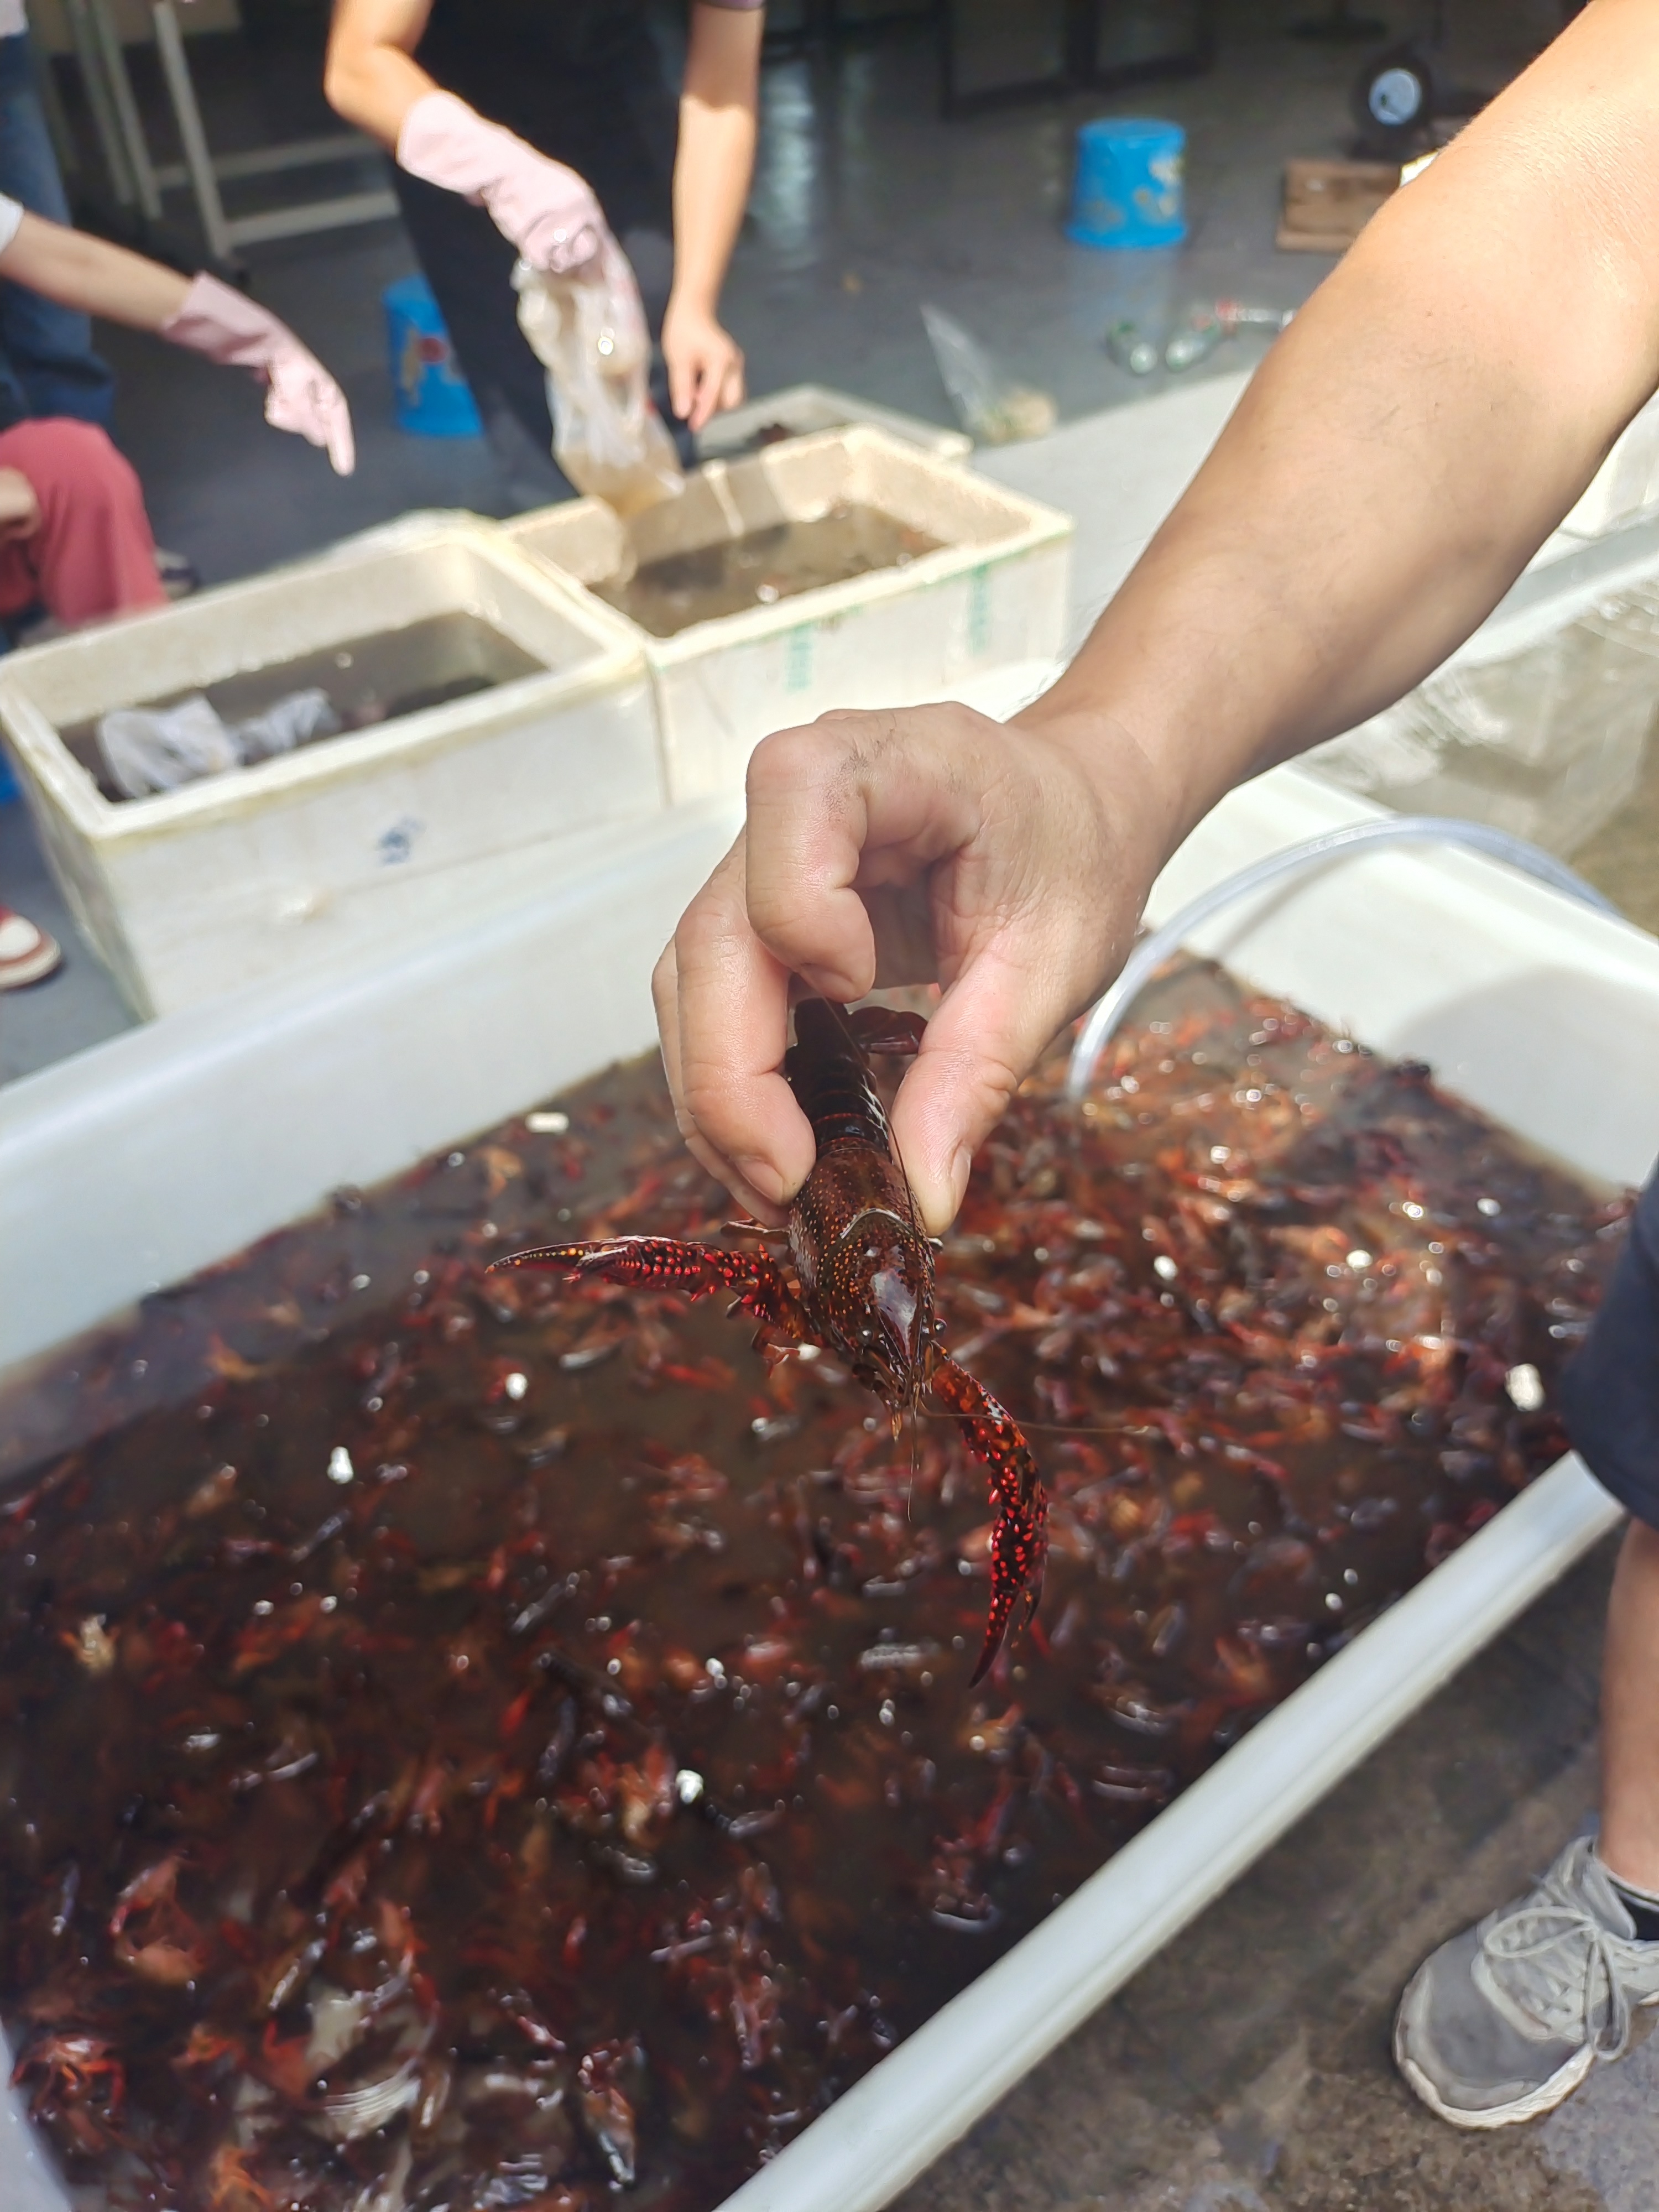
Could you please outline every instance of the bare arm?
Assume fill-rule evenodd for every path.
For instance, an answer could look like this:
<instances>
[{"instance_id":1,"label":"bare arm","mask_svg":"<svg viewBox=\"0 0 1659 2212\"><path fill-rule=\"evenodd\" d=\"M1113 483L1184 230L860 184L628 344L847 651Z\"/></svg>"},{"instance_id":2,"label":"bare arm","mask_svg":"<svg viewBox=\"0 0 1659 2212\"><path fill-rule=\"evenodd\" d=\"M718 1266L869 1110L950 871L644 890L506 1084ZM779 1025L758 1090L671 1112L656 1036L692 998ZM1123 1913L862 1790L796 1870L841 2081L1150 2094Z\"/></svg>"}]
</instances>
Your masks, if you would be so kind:
<instances>
[{"instance_id":1,"label":"bare arm","mask_svg":"<svg viewBox=\"0 0 1659 2212\"><path fill-rule=\"evenodd\" d=\"M407 110L419 99L437 88L432 77L411 58L429 19L431 0L336 0L325 64L324 91L336 112L395 152Z\"/></svg>"},{"instance_id":2,"label":"bare arm","mask_svg":"<svg viewBox=\"0 0 1659 2212\"><path fill-rule=\"evenodd\" d=\"M105 240L24 213L14 240L0 254L0 274L64 306L146 330L158 331L179 309L190 289L190 280L159 264Z\"/></svg>"},{"instance_id":3,"label":"bare arm","mask_svg":"<svg viewBox=\"0 0 1659 2212\"><path fill-rule=\"evenodd\" d=\"M1596 0L1539 62L1381 213L1269 356L1212 454L1056 690L1024 721L1091 748L1091 726L1121 725L1160 765L1181 833L1240 778L1352 725L1418 682L1482 620L1591 477L1617 434L1659 383L1659 6L1655 0Z\"/></svg>"},{"instance_id":4,"label":"bare arm","mask_svg":"<svg viewBox=\"0 0 1659 2212\"><path fill-rule=\"evenodd\" d=\"M812 1160L811 1137L780 1074L791 969L838 997L930 974L947 988L898 1099L894 1127L931 1226L942 1229L959 1200L971 1154L1047 1042L1116 972L1156 870L1201 814L1241 778L1359 720L1422 677L1481 619L1589 480L1618 432L1659 381L1659 0L1595 0L1545 55L1382 212L1272 353L1211 457L1056 689L1006 730L960 708L836 716L764 740L750 763L745 836L688 912L657 973L659 1018L682 1123L701 1155L744 1194L775 1206L798 1188Z\"/></svg>"},{"instance_id":5,"label":"bare arm","mask_svg":"<svg viewBox=\"0 0 1659 2212\"><path fill-rule=\"evenodd\" d=\"M696 430L719 410L739 403L744 394L743 356L717 319L720 291L741 225L752 177L757 127L758 70L764 10L722 7L698 0L692 9L674 183L675 277L663 333L673 408Z\"/></svg>"}]
</instances>

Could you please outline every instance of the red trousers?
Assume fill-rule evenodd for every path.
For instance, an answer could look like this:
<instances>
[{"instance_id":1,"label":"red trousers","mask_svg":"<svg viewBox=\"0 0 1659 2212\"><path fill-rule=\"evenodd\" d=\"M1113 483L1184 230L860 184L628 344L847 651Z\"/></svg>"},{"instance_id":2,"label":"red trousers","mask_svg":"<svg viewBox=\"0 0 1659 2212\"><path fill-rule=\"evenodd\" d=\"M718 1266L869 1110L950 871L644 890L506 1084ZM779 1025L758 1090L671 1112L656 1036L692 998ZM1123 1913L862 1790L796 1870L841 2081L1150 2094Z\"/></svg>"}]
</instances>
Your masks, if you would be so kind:
<instances>
[{"instance_id":1,"label":"red trousers","mask_svg":"<svg viewBox=\"0 0 1659 2212\"><path fill-rule=\"evenodd\" d=\"M66 627L164 604L167 598L157 576L153 538L137 475L102 429L78 420L55 418L27 422L0 433L0 468L15 469L32 483L40 510L40 527L27 538L0 544L0 616L15 614L38 602Z\"/></svg>"}]
</instances>

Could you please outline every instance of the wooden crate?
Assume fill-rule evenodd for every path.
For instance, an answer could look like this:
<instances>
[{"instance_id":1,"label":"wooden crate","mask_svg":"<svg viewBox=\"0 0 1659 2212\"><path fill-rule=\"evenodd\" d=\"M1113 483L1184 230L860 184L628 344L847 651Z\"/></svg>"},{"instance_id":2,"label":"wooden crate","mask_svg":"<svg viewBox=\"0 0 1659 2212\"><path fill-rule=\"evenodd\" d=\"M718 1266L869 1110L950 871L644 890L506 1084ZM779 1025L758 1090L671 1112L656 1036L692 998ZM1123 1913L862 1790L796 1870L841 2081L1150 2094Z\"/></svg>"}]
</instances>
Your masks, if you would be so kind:
<instances>
[{"instance_id":1,"label":"wooden crate","mask_svg":"<svg viewBox=\"0 0 1659 2212\"><path fill-rule=\"evenodd\" d=\"M1343 253L1376 210L1400 186L1399 166L1389 163L1294 158L1285 165L1282 212L1275 243L1282 250Z\"/></svg>"}]
</instances>

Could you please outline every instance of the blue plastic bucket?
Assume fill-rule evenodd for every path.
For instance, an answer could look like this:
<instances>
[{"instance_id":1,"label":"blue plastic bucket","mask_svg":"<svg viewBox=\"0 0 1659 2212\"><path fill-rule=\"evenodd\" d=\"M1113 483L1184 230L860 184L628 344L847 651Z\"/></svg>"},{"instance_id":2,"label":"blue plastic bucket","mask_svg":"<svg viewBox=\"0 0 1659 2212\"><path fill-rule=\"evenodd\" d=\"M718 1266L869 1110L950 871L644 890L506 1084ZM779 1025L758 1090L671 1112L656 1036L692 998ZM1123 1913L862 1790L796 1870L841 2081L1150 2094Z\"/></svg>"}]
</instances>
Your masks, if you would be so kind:
<instances>
[{"instance_id":1,"label":"blue plastic bucket","mask_svg":"<svg viewBox=\"0 0 1659 2212\"><path fill-rule=\"evenodd\" d=\"M1079 131L1073 209L1065 233L1073 241L1091 246L1119 249L1141 249L1178 245L1185 237L1183 179L1185 134L1182 126L1154 119L1110 118L1090 122Z\"/></svg>"},{"instance_id":2,"label":"blue plastic bucket","mask_svg":"<svg viewBox=\"0 0 1659 2212\"><path fill-rule=\"evenodd\" d=\"M399 428L414 434L438 438L479 436L483 429L472 395L455 362L450 339L434 298L424 276L416 274L392 284L383 295L396 419Z\"/></svg>"}]
</instances>

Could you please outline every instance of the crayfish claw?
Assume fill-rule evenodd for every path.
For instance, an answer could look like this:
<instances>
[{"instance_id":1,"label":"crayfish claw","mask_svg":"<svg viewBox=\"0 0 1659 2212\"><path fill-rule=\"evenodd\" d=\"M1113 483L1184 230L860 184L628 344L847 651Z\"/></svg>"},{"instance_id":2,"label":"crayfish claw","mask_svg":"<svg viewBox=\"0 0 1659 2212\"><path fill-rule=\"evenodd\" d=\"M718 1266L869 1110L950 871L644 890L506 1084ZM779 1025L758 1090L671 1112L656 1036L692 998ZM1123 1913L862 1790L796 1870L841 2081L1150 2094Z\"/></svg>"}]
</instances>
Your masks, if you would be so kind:
<instances>
[{"instance_id":1,"label":"crayfish claw","mask_svg":"<svg viewBox=\"0 0 1659 2212\"><path fill-rule=\"evenodd\" d=\"M953 1359L942 1356L933 1364L929 1386L955 1418L966 1444L988 1469L992 1499L998 1510L991 1542L991 1596L984 1642L969 1686L981 1680L989 1668L1009 1632L1016 1606L1023 1603L1020 1625L1031 1617L1041 1595L1047 1551L1047 1496L1027 1443L1015 1421L976 1378Z\"/></svg>"}]
</instances>

